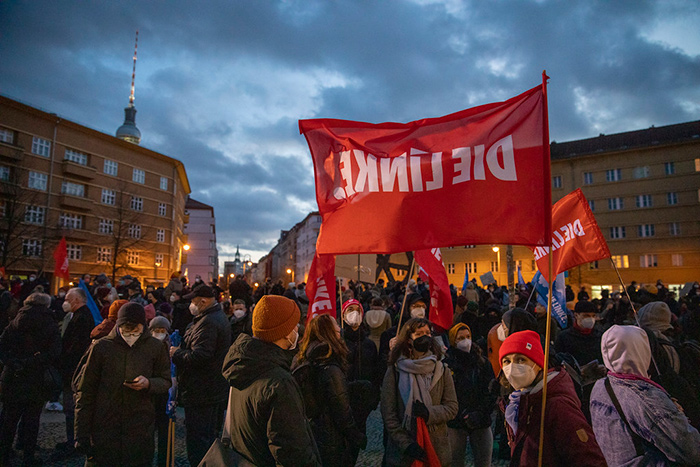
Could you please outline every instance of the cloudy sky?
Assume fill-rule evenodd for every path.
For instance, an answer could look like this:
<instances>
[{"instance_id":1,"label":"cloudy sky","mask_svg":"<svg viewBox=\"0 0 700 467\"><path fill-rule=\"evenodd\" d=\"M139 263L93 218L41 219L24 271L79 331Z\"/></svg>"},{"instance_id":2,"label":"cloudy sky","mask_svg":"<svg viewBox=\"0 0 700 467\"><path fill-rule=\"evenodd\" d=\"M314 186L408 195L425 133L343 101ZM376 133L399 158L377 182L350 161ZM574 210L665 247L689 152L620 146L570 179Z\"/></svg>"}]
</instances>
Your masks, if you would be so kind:
<instances>
[{"instance_id":1,"label":"cloudy sky","mask_svg":"<svg viewBox=\"0 0 700 467\"><path fill-rule=\"evenodd\" d=\"M229 259L237 244L256 260L274 246L281 229L288 229L316 207L311 159L304 139L298 132L298 119L327 117L374 122L413 120L439 116L477 105L504 100L539 84L544 69L551 78L548 90L551 140L564 141L700 119L700 1L675 1L377 0L373 1L311 0L201 0L106 1L4 0L0 4L0 93L112 135L123 122L123 109L128 102L135 31L139 30L136 88L137 125L143 134L141 145L184 161L193 190L192 197L215 207L221 259Z\"/></svg>"}]
</instances>

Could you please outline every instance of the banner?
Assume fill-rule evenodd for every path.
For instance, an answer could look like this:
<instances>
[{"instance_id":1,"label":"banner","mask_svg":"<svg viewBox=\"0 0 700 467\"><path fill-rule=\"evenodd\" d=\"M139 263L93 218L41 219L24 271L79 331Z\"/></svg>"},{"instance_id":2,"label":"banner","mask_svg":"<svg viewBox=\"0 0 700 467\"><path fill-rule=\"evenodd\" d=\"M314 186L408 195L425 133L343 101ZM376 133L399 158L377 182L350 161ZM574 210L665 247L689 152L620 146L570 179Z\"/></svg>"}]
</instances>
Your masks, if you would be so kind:
<instances>
[{"instance_id":1,"label":"banner","mask_svg":"<svg viewBox=\"0 0 700 467\"><path fill-rule=\"evenodd\" d=\"M566 307L565 278L563 273L559 273L556 277L552 288L553 292L552 301L552 315L556 320L562 329L566 329L568 318ZM537 293L537 299L538 303L546 307L549 293L549 286L547 280L539 270L533 278L532 283Z\"/></svg>"},{"instance_id":2,"label":"banner","mask_svg":"<svg viewBox=\"0 0 700 467\"><path fill-rule=\"evenodd\" d=\"M587 201L581 189L577 189L557 202L552 209L552 217L553 235L551 240L553 268L552 275L556 275L578 265L610 257L610 252L606 242ZM549 246L537 246L533 250L537 266L542 275L547 279L549 272Z\"/></svg>"},{"instance_id":3,"label":"banner","mask_svg":"<svg viewBox=\"0 0 700 467\"><path fill-rule=\"evenodd\" d=\"M86 294L87 298L87 302L86 304L91 312L96 326L97 325L100 324L103 320L98 307L89 289L82 278L81 278L78 285Z\"/></svg>"},{"instance_id":4,"label":"banner","mask_svg":"<svg viewBox=\"0 0 700 467\"><path fill-rule=\"evenodd\" d=\"M465 273L462 289L461 295L465 295L466 293L467 286L469 282L469 278L468 269L465 264Z\"/></svg>"},{"instance_id":5,"label":"banner","mask_svg":"<svg viewBox=\"0 0 700 467\"><path fill-rule=\"evenodd\" d=\"M449 287L449 283L439 248L435 248L428 250L419 250L415 252L415 260L420 265L423 272L428 277L430 294L431 298L428 316L430 321L444 330L448 330L452 327L454 309Z\"/></svg>"},{"instance_id":6,"label":"banner","mask_svg":"<svg viewBox=\"0 0 700 467\"><path fill-rule=\"evenodd\" d=\"M62 237L53 254L55 260L55 264L54 275L65 280L70 280L69 269L69 264L67 252L67 245L65 237Z\"/></svg>"},{"instance_id":7,"label":"banner","mask_svg":"<svg viewBox=\"0 0 700 467\"><path fill-rule=\"evenodd\" d=\"M546 109L543 84L507 101L480 106L445 116L406 123L384 123L378 124L332 119L299 120L299 126L307 141L313 158L317 200L322 220L317 246L319 254L376 253L384 254L469 244L550 245L551 201L549 148L546 124ZM499 229L493 229L493 219L498 219ZM524 200L535 200L525 206Z\"/></svg>"},{"instance_id":8,"label":"banner","mask_svg":"<svg viewBox=\"0 0 700 467\"><path fill-rule=\"evenodd\" d=\"M309 306L306 319L306 324L314 317L323 314L329 314L336 319L336 299L335 264L335 257L332 255L320 255L316 252L311 265L309 273L305 292L309 300Z\"/></svg>"},{"instance_id":9,"label":"banner","mask_svg":"<svg viewBox=\"0 0 700 467\"><path fill-rule=\"evenodd\" d=\"M519 285L525 285L525 281L522 274L521 267L519 264L517 267L518 286Z\"/></svg>"}]
</instances>

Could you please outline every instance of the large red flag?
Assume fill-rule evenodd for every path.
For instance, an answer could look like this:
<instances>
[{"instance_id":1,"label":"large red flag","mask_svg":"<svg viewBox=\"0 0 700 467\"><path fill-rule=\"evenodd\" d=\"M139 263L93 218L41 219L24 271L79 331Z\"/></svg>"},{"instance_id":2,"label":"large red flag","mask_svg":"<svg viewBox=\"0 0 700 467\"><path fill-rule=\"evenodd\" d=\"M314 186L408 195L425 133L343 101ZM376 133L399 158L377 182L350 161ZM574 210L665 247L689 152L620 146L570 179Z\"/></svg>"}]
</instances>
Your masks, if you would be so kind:
<instances>
[{"instance_id":1,"label":"large red flag","mask_svg":"<svg viewBox=\"0 0 700 467\"><path fill-rule=\"evenodd\" d=\"M53 254L55 260L55 264L54 275L65 280L69 280L69 264L67 252L67 245L65 237L62 237Z\"/></svg>"},{"instance_id":2,"label":"large red flag","mask_svg":"<svg viewBox=\"0 0 700 467\"><path fill-rule=\"evenodd\" d=\"M307 281L306 289L306 293L309 299L309 305L306 322L308 323L313 317L323 314L329 314L335 318L336 316L336 293L335 274L335 255L319 255L317 251L312 261Z\"/></svg>"},{"instance_id":3,"label":"large red flag","mask_svg":"<svg viewBox=\"0 0 700 467\"><path fill-rule=\"evenodd\" d=\"M415 259L429 279L429 287L431 298L429 317L430 321L444 330L448 330L452 326L454 309L452 303L451 294L449 288L449 283L439 248L424 250L419 250L415 252Z\"/></svg>"},{"instance_id":4,"label":"large red flag","mask_svg":"<svg viewBox=\"0 0 700 467\"><path fill-rule=\"evenodd\" d=\"M607 244L584 195L581 189L577 189L558 201L552 208L552 224L553 228L552 245L553 277L560 273L578 265L610 257L610 252ZM549 247L537 247L533 249L538 269L546 279L549 275Z\"/></svg>"},{"instance_id":5,"label":"large red flag","mask_svg":"<svg viewBox=\"0 0 700 467\"><path fill-rule=\"evenodd\" d=\"M317 248L320 254L373 253L390 253L419 250L439 246L492 243L531 245L548 245L551 222L550 166L547 137L545 83L505 102L484 105L445 116L406 123L369 123L331 119L300 120L299 125L310 147L315 171L316 195L322 222Z\"/></svg>"}]
</instances>

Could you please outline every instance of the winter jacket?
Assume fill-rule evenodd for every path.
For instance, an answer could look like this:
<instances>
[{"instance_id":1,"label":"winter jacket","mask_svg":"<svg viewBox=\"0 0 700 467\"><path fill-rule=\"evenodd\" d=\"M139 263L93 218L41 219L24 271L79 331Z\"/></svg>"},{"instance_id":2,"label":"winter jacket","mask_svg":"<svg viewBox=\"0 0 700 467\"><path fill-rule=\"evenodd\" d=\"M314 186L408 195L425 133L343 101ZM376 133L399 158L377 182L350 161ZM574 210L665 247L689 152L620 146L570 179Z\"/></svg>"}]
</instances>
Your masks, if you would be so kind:
<instances>
[{"instance_id":1,"label":"winter jacket","mask_svg":"<svg viewBox=\"0 0 700 467\"><path fill-rule=\"evenodd\" d=\"M181 299L171 304L173 308L172 315L172 331L178 330L180 336L184 336L188 325L193 321L193 316L189 310L190 301Z\"/></svg>"},{"instance_id":2,"label":"winter jacket","mask_svg":"<svg viewBox=\"0 0 700 467\"><path fill-rule=\"evenodd\" d=\"M28 403L48 400L49 391L54 388L43 386L45 372L50 367L56 368L61 350L61 340L58 326L53 317L53 313L46 305L28 304L21 308L16 316L5 329L0 337L0 361L3 367L0 382L2 389L2 400L17 403Z\"/></svg>"},{"instance_id":3,"label":"winter jacket","mask_svg":"<svg viewBox=\"0 0 700 467\"><path fill-rule=\"evenodd\" d=\"M70 381L77 366L80 360L92 341L90 335L95 325L94 318L86 304L75 311L62 336L62 348L60 360L60 368L63 378Z\"/></svg>"},{"instance_id":4,"label":"winter jacket","mask_svg":"<svg viewBox=\"0 0 700 467\"><path fill-rule=\"evenodd\" d=\"M164 289L163 296L165 300L169 301L171 296L174 291L181 295L183 288L182 282L177 278L171 278L168 284Z\"/></svg>"},{"instance_id":5,"label":"winter jacket","mask_svg":"<svg viewBox=\"0 0 700 467\"><path fill-rule=\"evenodd\" d=\"M373 342L367 336L368 332L365 326L361 325L358 330L354 330L348 326L344 327L342 332L345 343L348 348L348 381L365 380L372 382L378 389L381 385L381 376L377 375L378 354Z\"/></svg>"},{"instance_id":6,"label":"winter jacket","mask_svg":"<svg viewBox=\"0 0 700 467\"><path fill-rule=\"evenodd\" d=\"M178 394L179 400L183 407L212 404L224 402L228 399L228 386L221 372L222 366L231 342L231 329L228 319L218 303L214 304L196 316L186 330L181 347L172 354L172 362L176 365L178 386Z\"/></svg>"},{"instance_id":7,"label":"winter jacket","mask_svg":"<svg viewBox=\"0 0 700 467\"><path fill-rule=\"evenodd\" d=\"M565 467L574 466L606 466L605 460L591 428L580 409L580 403L570 377L565 370L549 372L547 390L547 403L545 411L545 427L542 465L550 467L559 466ZM521 395L518 411L518 425L516 434L511 427L506 421L506 428L511 449L511 466L530 466L537 465L539 449L539 438L541 414L542 381L540 381L531 392Z\"/></svg>"},{"instance_id":8,"label":"winter jacket","mask_svg":"<svg viewBox=\"0 0 700 467\"><path fill-rule=\"evenodd\" d=\"M689 425L687 419L677 408L665 391L647 381L640 379L624 379L608 375L611 386L628 422L634 431L643 439L644 455L638 457L630 433L613 404L605 386L605 379L598 380L593 388L590 404L593 428L602 451L609 465L614 466L666 466L672 463L691 465L700 465L700 435L696 429Z\"/></svg>"},{"instance_id":9,"label":"winter jacket","mask_svg":"<svg viewBox=\"0 0 700 467\"><path fill-rule=\"evenodd\" d=\"M229 317L229 319L231 330L231 339L234 343L238 336L242 333L252 336L252 312L248 312L241 318L237 318L233 315Z\"/></svg>"},{"instance_id":10,"label":"winter jacket","mask_svg":"<svg viewBox=\"0 0 700 467\"><path fill-rule=\"evenodd\" d=\"M154 450L153 440L155 411L151 395L165 393L171 386L168 350L164 343L153 337L146 329L132 347L125 342L115 327L109 335L94 342L86 355L85 364L76 378L75 440L90 439L98 465L113 466L139 465L152 462ZM139 391L128 388L123 383L141 375L147 377L150 383L149 389Z\"/></svg>"},{"instance_id":11,"label":"winter jacket","mask_svg":"<svg viewBox=\"0 0 700 467\"><path fill-rule=\"evenodd\" d=\"M305 404L314 437L321 456L321 461L324 466L354 466L356 449L366 442L366 437L358 428L354 420L350 405L350 396L345 373L340 362L336 358L324 359L328 351L328 345L314 341L306 351L307 358L299 366L296 361L292 366L292 371L305 399L310 404Z\"/></svg>"},{"instance_id":12,"label":"winter jacket","mask_svg":"<svg viewBox=\"0 0 700 467\"><path fill-rule=\"evenodd\" d=\"M577 360L578 364L582 366L596 359L602 365L601 342L602 333L598 328L593 328L590 334L583 334L575 325L560 332L555 341L555 349L557 353L567 353L573 356Z\"/></svg>"},{"instance_id":13,"label":"winter jacket","mask_svg":"<svg viewBox=\"0 0 700 467\"><path fill-rule=\"evenodd\" d=\"M491 427L491 414L495 408L496 397L489 391L489 387L494 378L491 366L487 360L477 354L473 348L468 354L454 347L450 347L447 351L447 355L444 361L452 372L453 379L459 407L456 418L447 423L449 427L470 430Z\"/></svg>"},{"instance_id":14,"label":"winter jacket","mask_svg":"<svg viewBox=\"0 0 700 467\"><path fill-rule=\"evenodd\" d=\"M378 351L379 350L380 342L382 333L391 327L391 315L383 309L376 309L372 308L365 313L364 318L364 322L369 328L369 338L375 345Z\"/></svg>"},{"instance_id":15,"label":"winter jacket","mask_svg":"<svg viewBox=\"0 0 700 467\"><path fill-rule=\"evenodd\" d=\"M223 364L223 375L232 387L231 408L227 416L231 417L231 439L233 447L255 465L260 467L275 466L320 466L320 458L309 423L306 418L301 392L290 371L293 352L282 349L276 345L241 333L230 348Z\"/></svg>"},{"instance_id":16,"label":"winter jacket","mask_svg":"<svg viewBox=\"0 0 700 467\"><path fill-rule=\"evenodd\" d=\"M408 446L416 441L415 422L410 432L403 425L403 421L405 409L398 387L398 371L395 365L387 368L381 392L381 410L384 426L389 435L385 451L386 465L391 466L410 466L414 460L405 453ZM429 390L433 406L428 407L429 413L427 424L429 435L433 446L442 466L449 466L451 461L451 451L448 438L447 422L451 420L456 416L458 409L458 403L452 376L450 371L444 371L442 378ZM444 364L438 361L438 365Z\"/></svg>"}]
</instances>

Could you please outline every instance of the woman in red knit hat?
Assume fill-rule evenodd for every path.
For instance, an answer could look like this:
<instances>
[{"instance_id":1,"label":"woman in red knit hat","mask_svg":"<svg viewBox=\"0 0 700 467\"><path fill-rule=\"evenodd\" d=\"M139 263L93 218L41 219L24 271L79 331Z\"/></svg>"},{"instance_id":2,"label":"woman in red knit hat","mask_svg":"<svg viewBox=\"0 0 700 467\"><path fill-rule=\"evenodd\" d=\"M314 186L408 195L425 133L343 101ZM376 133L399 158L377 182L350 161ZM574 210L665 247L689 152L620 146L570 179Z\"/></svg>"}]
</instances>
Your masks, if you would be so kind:
<instances>
[{"instance_id":1,"label":"woman in red knit hat","mask_svg":"<svg viewBox=\"0 0 700 467\"><path fill-rule=\"evenodd\" d=\"M511 453L511 466L528 466L537 465L539 452L539 439L543 380L545 376L544 367L544 355L538 334L533 331L521 331L509 335L499 349L500 364L508 385L514 389L505 408L505 419ZM547 372L547 392L545 412L543 455L542 465L551 466L605 466L606 462L596 441L592 429L581 410L580 403L569 375L560 367Z\"/></svg>"}]
</instances>

